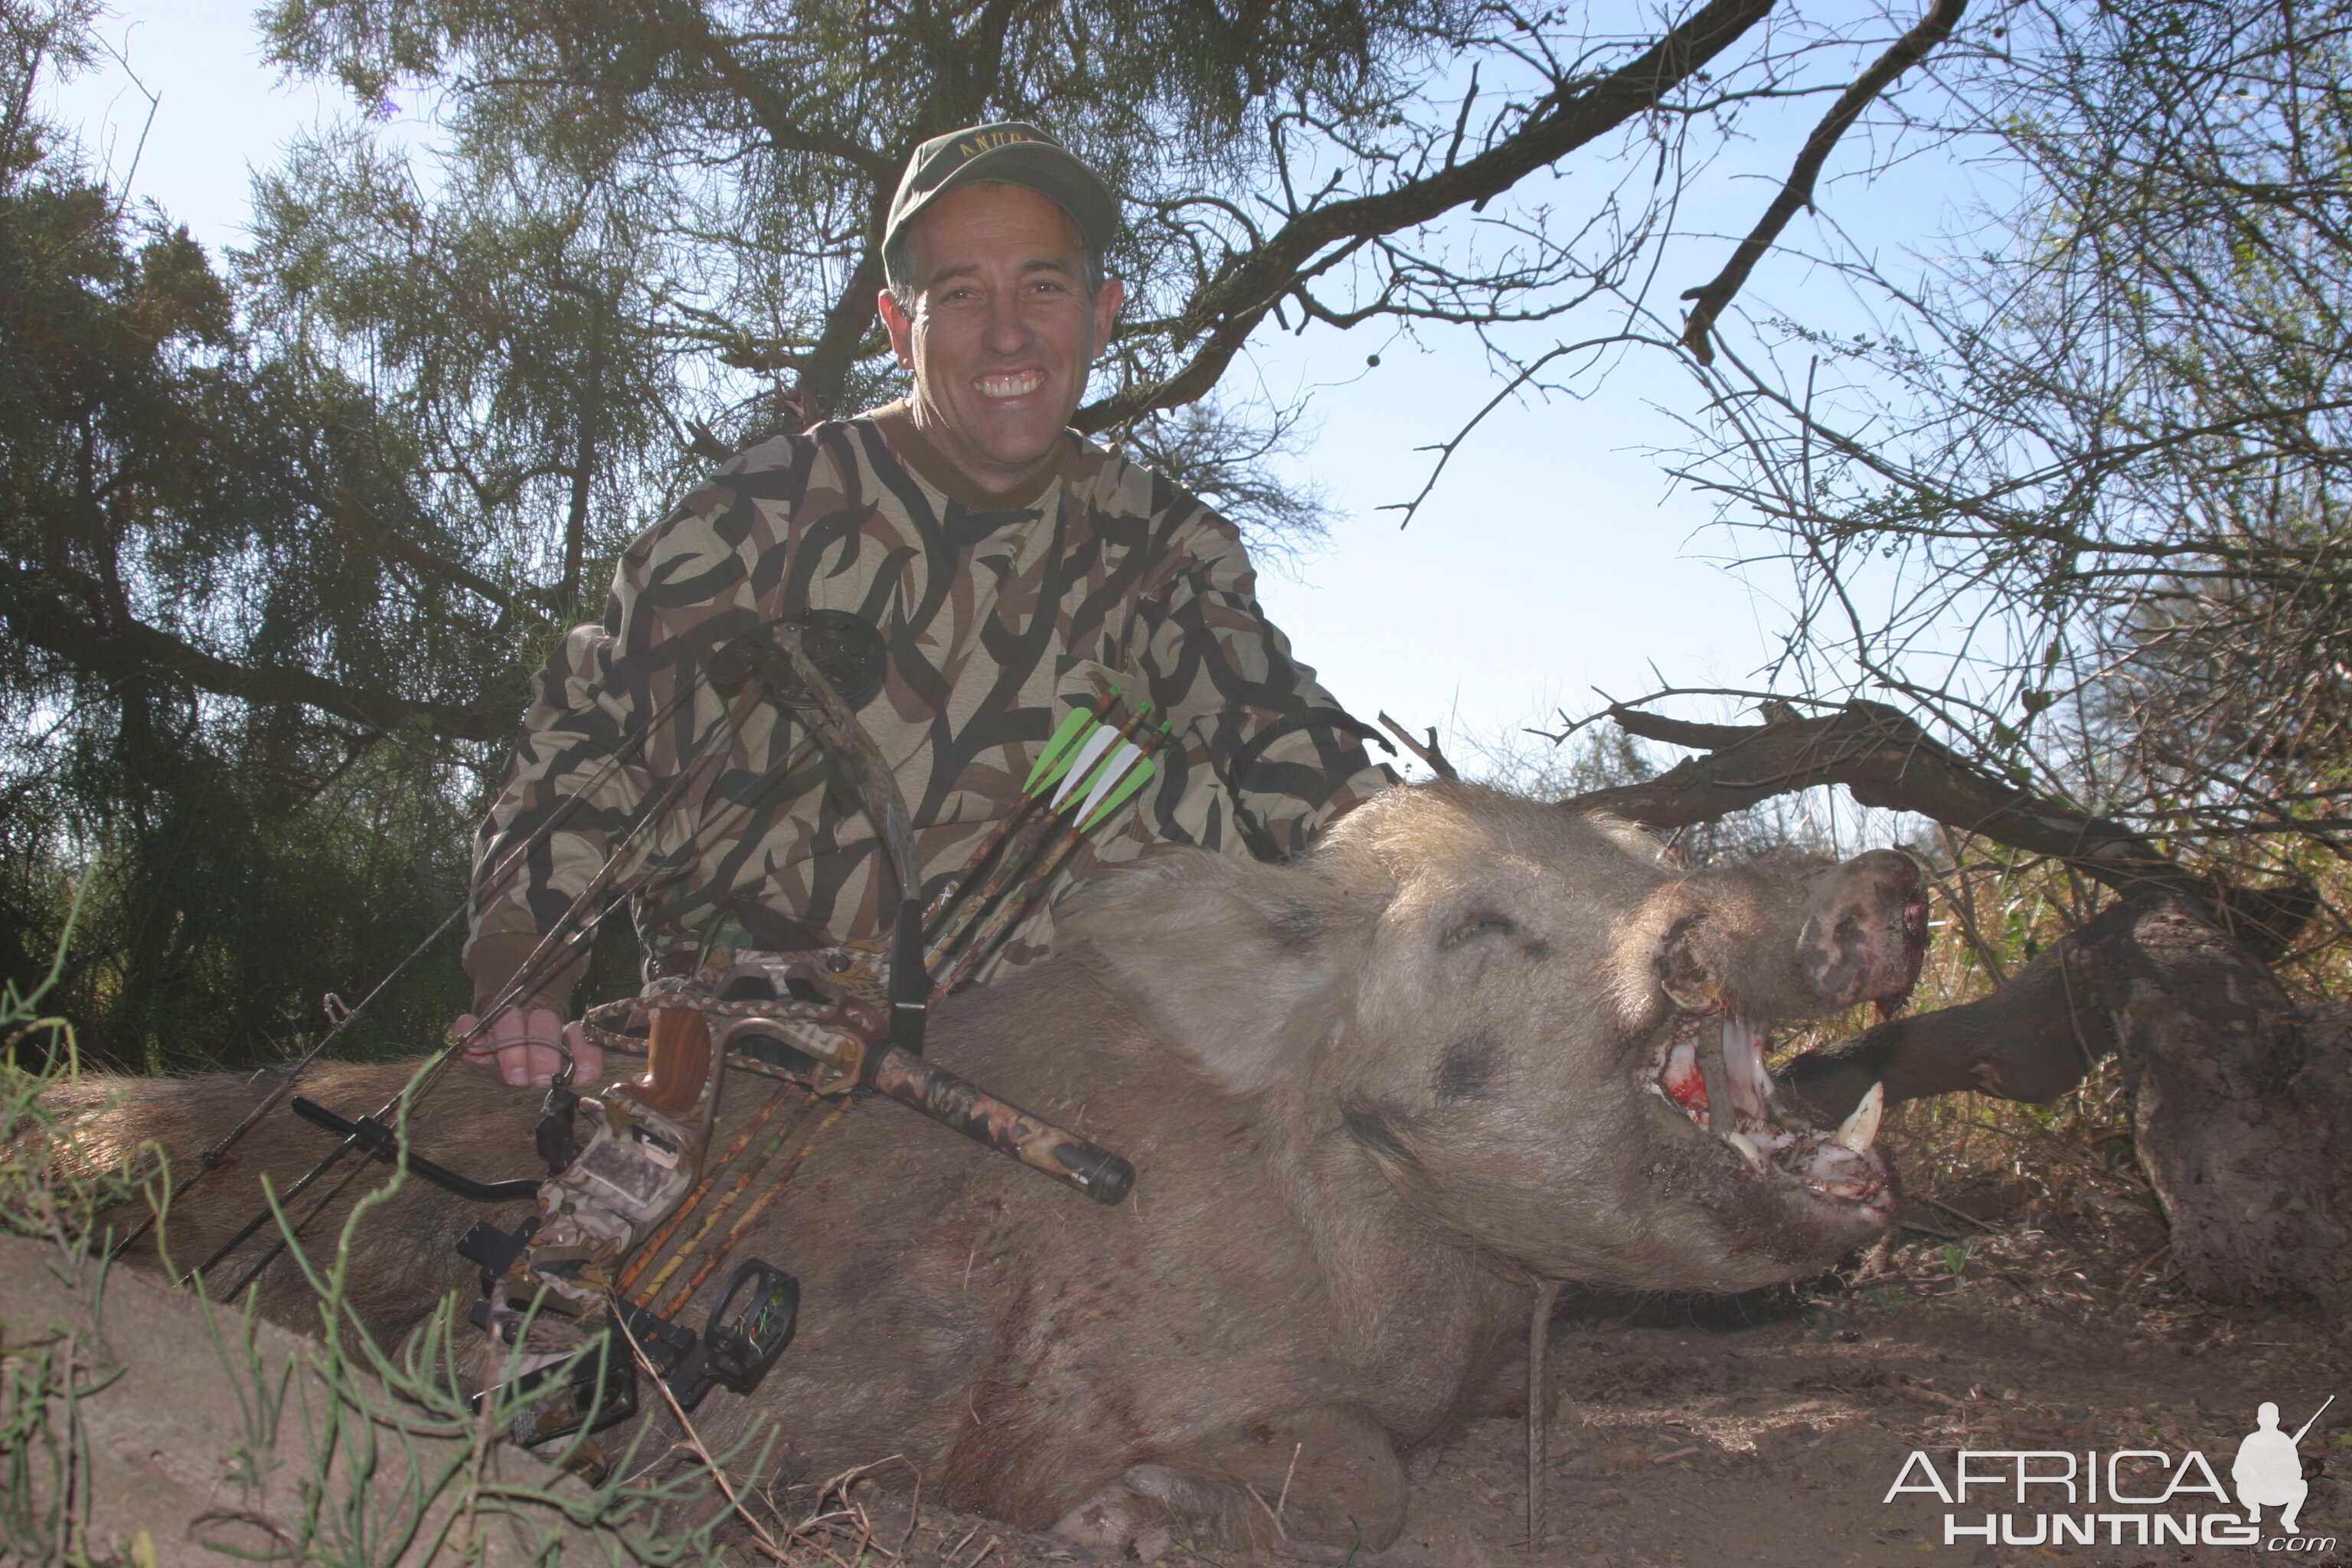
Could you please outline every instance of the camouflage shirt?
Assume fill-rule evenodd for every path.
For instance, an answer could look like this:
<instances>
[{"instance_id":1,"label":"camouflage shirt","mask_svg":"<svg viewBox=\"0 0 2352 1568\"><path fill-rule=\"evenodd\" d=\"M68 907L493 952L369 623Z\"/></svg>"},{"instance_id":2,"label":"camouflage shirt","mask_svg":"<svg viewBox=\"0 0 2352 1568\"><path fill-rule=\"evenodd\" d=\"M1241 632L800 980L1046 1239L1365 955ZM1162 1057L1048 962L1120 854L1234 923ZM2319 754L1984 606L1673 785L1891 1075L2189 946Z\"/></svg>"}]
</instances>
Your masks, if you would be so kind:
<instances>
[{"instance_id":1,"label":"camouflage shirt","mask_svg":"<svg viewBox=\"0 0 2352 1568\"><path fill-rule=\"evenodd\" d=\"M468 963L478 1003L499 992L591 879L651 795L688 770L675 804L647 817L624 856L641 936L656 950L685 945L719 915L732 916L763 946L787 951L879 933L896 893L873 826L800 721L761 701L731 700L703 678L712 650L744 629L803 611L845 611L877 628L887 657L881 686L857 710L908 804L926 894L963 866L991 826L1014 810L1034 758L1072 705L1097 706L1115 689L1170 723L1151 784L1092 834L1059 886L1166 840L1263 859L1296 855L1321 825L1393 779L1367 757L1364 727L1338 708L1263 614L1237 531L1163 476L1071 434L1049 470L1011 496L981 493L938 456L899 405L770 440L738 456L622 555L603 621L572 629L538 678L520 742L478 843ZM990 970L1034 961L1052 944L1050 907L1022 925ZM578 965L533 988L536 999L564 1008ZM559 810L558 828L501 877L490 874ZM628 741L688 685L694 688L639 748Z\"/></svg>"}]
</instances>

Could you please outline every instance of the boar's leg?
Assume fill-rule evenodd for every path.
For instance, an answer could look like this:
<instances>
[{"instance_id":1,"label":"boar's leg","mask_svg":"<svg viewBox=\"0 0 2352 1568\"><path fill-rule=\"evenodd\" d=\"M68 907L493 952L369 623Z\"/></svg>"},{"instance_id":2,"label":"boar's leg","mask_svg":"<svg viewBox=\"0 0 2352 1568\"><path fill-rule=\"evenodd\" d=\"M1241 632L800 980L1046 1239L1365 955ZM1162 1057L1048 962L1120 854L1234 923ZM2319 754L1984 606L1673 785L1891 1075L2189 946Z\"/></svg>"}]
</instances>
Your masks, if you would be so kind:
<instances>
[{"instance_id":1,"label":"boar's leg","mask_svg":"<svg viewBox=\"0 0 2352 1568\"><path fill-rule=\"evenodd\" d=\"M1376 1552L1390 1544L1402 1530L1407 1491L1404 1475L1388 1436L1367 1417L1352 1410L1325 1407L1258 1422L1128 1469L1122 1477L1062 1517L1054 1532L1081 1546L1148 1558L1153 1533L1219 1541L1252 1550L1283 1552L1317 1563Z\"/></svg>"}]
</instances>

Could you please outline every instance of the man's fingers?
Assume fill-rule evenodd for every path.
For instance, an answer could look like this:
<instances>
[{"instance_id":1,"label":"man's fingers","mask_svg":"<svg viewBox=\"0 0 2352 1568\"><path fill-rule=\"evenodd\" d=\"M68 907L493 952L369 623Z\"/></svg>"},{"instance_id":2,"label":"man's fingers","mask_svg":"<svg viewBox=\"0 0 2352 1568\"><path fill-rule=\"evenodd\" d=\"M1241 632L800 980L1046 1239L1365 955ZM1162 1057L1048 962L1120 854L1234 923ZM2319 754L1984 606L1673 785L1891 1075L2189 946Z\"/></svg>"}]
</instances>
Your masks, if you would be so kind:
<instances>
[{"instance_id":1,"label":"man's fingers","mask_svg":"<svg viewBox=\"0 0 2352 1568\"><path fill-rule=\"evenodd\" d=\"M602 1055L577 1024L568 1025L553 1009L509 1007L499 1012L482 1034L463 1050L467 1059L495 1069L509 1086L551 1085L563 1060L562 1046L570 1046L575 1060L574 1079L584 1081L602 1073ZM452 1027L460 1038L478 1024L475 1014L462 1015Z\"/></svg>"},{"instance_id":2,"label":"man's fingers","mask_svg":"<svg viewBox=\"0 0 2352 1568\"><path fill-rule=\"evenodd\" d=\"M554 1044L533 1039L526 1046L526 1081L531 1086L543 1088L551 1084L555 1073L562 1062L561 1053Z\"/></svg>"},{"instance_id":3,"label":"man's fingers","mask_svg":"<svg viewBox=\"0 0 2352 1568\"><path fill-rule=\"evenodd\" d=\"M494 1046L499 1073L509 1086L520 1087L527 1082L527 1023L521 1010L510 1007L495 1015L488 1035Z\"/></svg>"},{"instance_id":4,"label":"man's fingers","mask_svg":"<svg viewBox=\"0 0 2352 1568\"><path fill-rule=\"evenodd\" d=\"M526 1082L537 1087L548 1087L562 1064L562 1057L559 1045L564 1032L564 1021L554 1010L535 1007L527 1013Z\"/></svg>"},{"instance_id":5,"label":"man's fingers","mask_svg":"<svg viewBox=\"0 0 2352 1568\"><path fill-rule=\"evenodd\" d=\"M561 1026L551 1010L510 1007L501 1011L493 1020L488 1032L500 1078L511 1087L526 1087L536 1075L535 1053L546 1051Z\"/></svg>"},{"instance_id":6,"label":"man's fingers","mask_svg":"<svg viewBox=\"0 0 2352 1568\"><path fill-rule=\"evenodd\" d=\"M575 1022L565 1025L562 1038L572 1052L574 1067L572 1085L585 1092L600 1082L604 1072L604 1060L601 1049L587 1035L583 1024Z\"/></svg>"}]
</instances>

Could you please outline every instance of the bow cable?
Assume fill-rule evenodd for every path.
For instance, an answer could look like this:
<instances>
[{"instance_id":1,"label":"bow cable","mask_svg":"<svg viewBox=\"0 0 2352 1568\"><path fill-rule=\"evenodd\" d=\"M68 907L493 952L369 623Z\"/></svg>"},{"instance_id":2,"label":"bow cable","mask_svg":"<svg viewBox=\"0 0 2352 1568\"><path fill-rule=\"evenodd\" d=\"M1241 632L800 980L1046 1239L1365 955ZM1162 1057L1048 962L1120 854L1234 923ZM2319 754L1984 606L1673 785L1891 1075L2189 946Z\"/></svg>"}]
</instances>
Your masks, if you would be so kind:
<instances>
[{"instance_id":1,"label":"bow cable","mask_svg":"<svg viewBox=\"0 0 2352 1568\"><path fill-rule=\"evenodd\" d=\"M608 853L595 873L472 1027L451 1040L414 1085L406 1087L375 1114L379 1121L401 1110L404 1103L412 1104L437 1082L452 1059L479 1037L499 1015L567 960L621 900L616 898L578 930L565 930L580 920L590 903L608 891L617 868L642 834L678 802L698 769L716 752L714 743L723 730L740 734L741 720L727 706L717 722L698 742L687 762L660 791L638 809L635 822ZM556 813L492 874L502 877L551 830L558 819L630 752L642 744L662 722L698 691L709 676L707 660L689 683L650 718L599 770L566 798ZM244 1243L271 1217L271 1208L266 1202L263 1209L203 1262L181 1278L183 1288L190 1284ZM349 1135L293 1184L279 1202L290 1201L329 1172L360 1142ZM228 1294L234 1298L283 1251L287 1239L281 1236ZM348 1174L302 1219L303 1226L349 1184ZM238 1137L272 1107L267 1101L234 1130ZM290 1080L274 1091L272 1100L282 1098L292 1087ZM559 1039L555 1047L567 1058L563 1074L569 1079L569 1054ZM323 1040L301 1059L307 1064L327 1042ZM758 693L755 688L751 705L756 705ZM475 896L469 889L467 906ZM224 1139L222 1148L235 1140Z\"/></svg>"},{"instance_id":2,"label":"bow cable","mask_svg":"<svg viewBox=\"0 0 2352 1568\"><path fill-rule=\"evenodd\" d=\"M455 908L418 943L371 988L356 1005L348 1008L325 1035L286 1068L283 1079L254 1108L215 1143L200 1153L194 1170L175 1183L161 1209L153 1207L107 1255L110 1262L153 1227L159 1215L219 1166L229 1151L294 1089L305 1070L395 981L439 941L472 906L477 895L471 887ZM656 711L588 777L576 785L540 826L493 868L482 885L485 891L493 890L533 851L543 845L589 793L596 788L683 703L698 692L700 676Z\"/></svg>"}]
</instances>

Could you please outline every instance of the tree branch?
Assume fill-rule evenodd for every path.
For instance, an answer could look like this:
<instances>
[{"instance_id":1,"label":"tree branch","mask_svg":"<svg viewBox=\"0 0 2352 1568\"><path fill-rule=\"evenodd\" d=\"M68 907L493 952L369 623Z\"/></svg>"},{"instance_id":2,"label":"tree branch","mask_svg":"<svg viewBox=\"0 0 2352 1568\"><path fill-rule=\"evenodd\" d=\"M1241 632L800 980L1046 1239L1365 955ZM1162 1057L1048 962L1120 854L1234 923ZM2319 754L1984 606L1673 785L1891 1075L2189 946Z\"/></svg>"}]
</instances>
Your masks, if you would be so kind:
<instances>
[{"instance_id":1,"label":"tree branch","mask_svg":"<svg viewBox=\"0 0 2352 1568\"><path fill-rule=\"evenodd\" d=\"M845 162L872 181L887 187L896 184L898 159L840 136L813 130L802 123L794 103L741 59L711 25L709 16L699 5L667 5L656 2L640 12L649 34L672 42L701 61L722 86L747 108L772 147L825 156Z\"/></svg>"},{"instance_id":2,"label":"tree branch","mask_svg":"<svg viewBox=\"0 0 2352 1568\"><path fill-rule=\"evenodd\" d=\"M1847 88L1807 140L1780 193L1716 279L1680 296L1696 301L1685 321L1682 342L1704 365L1713 363L1711 335L1714 323L1796 213L1811 207L1815 183L1828 155L1866 106L1904 72L1948 37L1964 11L1966 0L1936 0L1927 15Z\"/></svg>"},{"instance_id":3,"label":"tree branch","mask_svg":"<svg viewBox=\"0 0 2352 1568\"><path fill-rule=\"evenodd\" d=\"M795 399L806 419L814 421L836 416L848 376L877 313L876 300L885 282L885 265L878 247L879 217L873 227L877 240L862 254L843 291L827 312L824 328L817 345L806 357L795 386Z\"/></svg>"},{"instance_id":4,"label":"tree branch","mask_svg":"<svg viewBox=\"0 0 2352 1568\"><path fill-rule=\"evenodd\" d=\"M112 627L102 627L71 603L21 588L0 601L0 614L24 641L103 677L126 680L162 672L213 693L257 703L299 703L383 732L423 721L435 733L456 739L492 741L510 740L520 718L520 701L486 699L466 707L416 700L343 685L306 669L284 666L252 668L236 665L131 617L117 616ZM99 590L93 578L80 585Z\"/></svg>"},{"instance_id":5,"label":"tree branch","mask_svg":"<svg viewBox=\"0 0 2352 1568\"><path fill-rule=\"evenodd\" d=\"M339 482L328 489L304 482L299 493L337 524L354 525L374 539L391 558L454 586L470 591L509 614L520 610L535 615L524 595L490 580L460 563L453 561L412 541Z\"/></svg>"},{"instance_id":6,"label":"tree branch","mask_svg":"<svg viewBox=\"0 0 2352 1568\"><path fill-rule=\"evenodd\" d=\"M2300 881L2275 888L2244 888L2191 872L2128 827L2041 798L1996 777L1937 742L1907 716L1884 704L1856 700L1821 718L1785 718L1756 727L1691 723L1616 704L1609 716L1631 734L1705 752L1651 781L1574 796L1561 804L1580 811L1605 811L1661 829L1714 820L1780 795L1824 784L1842 784L1864 805L1916 813L1958 830L2065 862L2128 898L2171 893L2198 899L2235 937L2267 962L2280 956L2317 909L2316 890Z\"/></svg>"},{"instance_id":7,"label":"tree branch","mask_svg":"<svg viewBox=\"0 0 2352 1568\"><path fill-rule=\"evenodd\" d=\"M1210 391L1261 319L1295 283L1297 272L1319 249L1336 241L1381 235L1433 220L1450 210L1489 198L1647 110L1769 15L1776 0L1711 0L1636 58L1580 91L1559 90L1531 112L1519 128L1475 157L1379 193L1331 203L1297 214L1262 245L1243 255L1197 298L1187 321L1206 337L1188 364L1162 381L1125 390L1078 410L1072 424L1082 432L1100 431L1150 412L1192 402Z\"/></svg>"}]
</instances>

